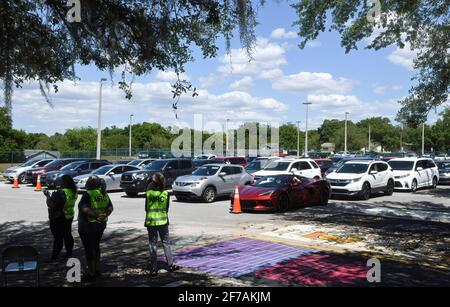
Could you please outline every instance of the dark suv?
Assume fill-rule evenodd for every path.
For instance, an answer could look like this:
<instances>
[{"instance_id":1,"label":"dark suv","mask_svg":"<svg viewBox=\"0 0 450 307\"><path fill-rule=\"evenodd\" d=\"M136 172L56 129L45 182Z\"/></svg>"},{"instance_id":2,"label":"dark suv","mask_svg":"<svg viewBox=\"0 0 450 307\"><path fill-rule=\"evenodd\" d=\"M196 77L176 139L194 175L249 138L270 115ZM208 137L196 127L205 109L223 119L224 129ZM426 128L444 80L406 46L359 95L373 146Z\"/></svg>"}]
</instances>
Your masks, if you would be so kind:
<instances>
[{"instance_id":1,"label":"dark suv","mask_svg":"<svg viewBox=\"0 0 450 307\"><path fill-rule=\"evenodd\" d=\"M27 171L25 180L29 184L30 184L36 185L38 175L42 175L46 173L51 171L55 171L60 169L66 165L73 162L86 160L87 159L75 158L68 158L66 159L57 159L47 164L43 167L37 168Z\"/></svg>"},{"instance_id":2,"label":"dark suv","mask_svg":"<svg viewBox=\"0 0 450 307\"><path fill-rule=\"evenodd\" d=\"M166 182L166 188L169 188L178 176L191 174L194 168L191 160L185 159L174 159L166 159L156 160L149 164L142 170L128 172L122 173L120 186L128 196L135 196L141 192L145 192L151 180L152 175L157 172L161 172L165 176Z\"/></svg>"},{"instance_id":3,"label":"dark suv","mask_svg":"<svg viewBox=\"0 0 450 307\"><path fill-rule=\"evenodd\" d=\"M46 185L49 188L56 188L60 183L60 178L64 175L68 175L73 178L81 175L88 174L102 166L107 165L112 163L105 160L88 160L86 161L78 161L70 163L66 165L59 170L55 171L51 171L41 175L41 183Z\"/></svg>"}]
</instances>

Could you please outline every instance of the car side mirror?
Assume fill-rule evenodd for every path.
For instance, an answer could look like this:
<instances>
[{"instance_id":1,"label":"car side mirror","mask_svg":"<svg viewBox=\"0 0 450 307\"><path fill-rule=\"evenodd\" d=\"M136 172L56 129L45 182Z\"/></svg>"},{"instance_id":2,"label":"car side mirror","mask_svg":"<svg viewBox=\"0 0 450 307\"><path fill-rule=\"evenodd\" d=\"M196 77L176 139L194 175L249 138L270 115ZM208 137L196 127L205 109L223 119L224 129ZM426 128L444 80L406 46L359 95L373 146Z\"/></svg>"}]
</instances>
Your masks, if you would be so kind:
<instances>
[{"instance_id":1,"label":"car side mirror","mask_svg":"<svg viewBox=\"0 0 450 307\"><path fill-rule=\"evenodd\" d=\"M416 171L421 171L424 169L422 167L418 167L417 166Z\"/></svg>"},{"instance_id":2,"label":"car side mirror","mask_svg":"<svg viewBox=\"0 0 450 307\"><path fill-rule=\"evenodd\" d=\"M110 176L115 175L115 172L110 172L109 174Z\"/></svg>"},{"instance_id":3,"label":"car side mirror","mask_svg":"<svg viewBox=\"0 0 450 307\"><path fill-rule=\"evenodd\" d=\"M292 173L298 172L298 169L296 168L292 168L291 170L291 174Z\"/></svg>"},{"instance_id":4,"label":"car side mirror","mask_svg":"<svg viewBox=\"0 0 450 307\"><path fill-rule=\"evenodd\" d=\"M223 177L227 175L227 173L225 172L220 172L219 175L221 177Z\"/></svg>"}]
</instances>

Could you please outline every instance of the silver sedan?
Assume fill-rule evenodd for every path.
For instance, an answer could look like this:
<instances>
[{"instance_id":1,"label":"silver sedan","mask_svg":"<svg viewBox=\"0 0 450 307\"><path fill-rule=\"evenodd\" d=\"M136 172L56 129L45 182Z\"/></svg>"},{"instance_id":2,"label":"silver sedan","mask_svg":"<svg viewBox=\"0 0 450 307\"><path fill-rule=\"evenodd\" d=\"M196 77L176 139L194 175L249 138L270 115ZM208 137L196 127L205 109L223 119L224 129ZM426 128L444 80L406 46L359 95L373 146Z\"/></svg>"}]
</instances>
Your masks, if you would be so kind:
<instances>
[{"instance_id":1,"label":"silver sedan","mask_svg":"<svg viewBox=\"0 0 450 307\"><path fill-rule=\"evenodd\" d=\"M243 185L253 183L253 176L247 173L243 167L238 165L218 164L206 164L198 168L190 175L178 177L175 181L172 186L173 193L178 200L184 200L194 198L200 198L207 202L213 202L218 196L231 194L237 185Z\"/></svg>"},{"instance_id":2,"label":"silver sedan","mask_svg":"<svg viewBox=\"0 0 450 307\"><path fill-rule=\"evenodd\" d=\"M121 164L123 165L106 165L101 167L89 174L78 176L74 178L74 180L79 190L85 190L86 180L91 176L95 175L104 180L106 184L106 190L109 191L117 190L121 190L120 186L120 182L122 173L130 171L139 170L139 168L135 166Z\"/></svg>"}]
</instances>

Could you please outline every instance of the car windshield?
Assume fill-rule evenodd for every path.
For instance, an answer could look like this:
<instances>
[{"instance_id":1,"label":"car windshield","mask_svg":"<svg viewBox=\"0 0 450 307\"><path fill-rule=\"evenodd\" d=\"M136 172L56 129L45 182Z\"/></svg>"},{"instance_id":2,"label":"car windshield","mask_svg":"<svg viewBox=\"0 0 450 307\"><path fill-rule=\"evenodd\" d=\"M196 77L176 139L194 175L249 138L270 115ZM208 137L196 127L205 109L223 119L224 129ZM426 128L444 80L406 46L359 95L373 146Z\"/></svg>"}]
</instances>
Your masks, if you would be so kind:
<instances>
[{"instance_id":1,"label":"car windshield","mask_svg":"<svg viewBox=\"0 0 450 307\"><path fill-rule=\"evenodd\" d=\"M73 162L71 163L70 163L61 168L61 170L68 170L72 171L76 169L76 167L77 167L83 163L85 162Z\"/></svg>"},{"instance_id":2,"label":"car windshield","mask_svg":"<svg viewBox=\"0 0 450 307\"><path fill-rule=\"evenodd\" d=\"M22 164L21 166L24 167L31 166L39 161L40 160L32 160L28 161Z\"/></svg>"},{"instance_id":3,"label":"car windshield","mask_svg":"<svg viewBox=\"0 0 450 307\"><path fill-rule=\"evenodd\" d=\"M257 160L259 161L254 161L249 164L244 168L247 170L260 170L262 169L262 165L264 162L264 160Z\"/></svg>"},{"instance_id":4,"label":"car windshield","mask_svg":"<svg viewBox=\"0 0 450 307\"><path fill-rule=\"evenodd\" d=\"M343 173L360 174L364 173L367 171L368 167L369 164L357 163L346 163L344 164L336 170L336 173Z\"/></svg>"},{"instance_id":5,"label":"car windshield","mask_svg":"<svg viewBox=\"0 0 450 307\"><path fill-rule=\"evenodd\" d=\"M206 166L202 166L200 167L192 173L192 175L199 176L210 176L215 175L220 168L219 166L208 165Z\"/></svg>"},{"instance_id":6,"label":"car windshield","mask_svg":"<svg viewBox=\"0 0 450 307\"><path fill-rule=\"evenodd\" d=\"M134 160L130 162L129 161L128 165L136 166L139 165L140 162L141 164L142 160Z\"/></svg>"},{"instance_id":7,"label":"car windshield","mask_svg":"<svg viewBox=\"0 0 450 307\"><path fill-rule=\"evenodd\" d=\"M450 162L438 162L436 163L439 169L441 169L450 170Z\"/></svg>"},{"instance_id":8,"label":"car windshield","mask_svg":"<svg viewBox=\"0 0 450 307\"><path fill-rule=\"evenodd\" d=\"M103 166L94 171L92 174L97 175L103 175L105 174L114 167L116 166L113 165L105 165L107 166Z\"/></svg>"},{"instance_id":9,"label":"car windshield","mask_svg":"<svg viewBox=\"0 0 450 307\"><path fill-rule=\"evenodd\" d=\"M147 170L154 171L158 171L163 169L163 168L168 162L164 160L160 160L158 161L154 161L149 164L144 168Z\"/></svg>"},{"instance_id":10,"label":"car windshield","mask_svg":"<svg viewBox=\"0 0 450 307\"><path fill-rule=\"evenodd\" d=\"M55 160L45 165L47 167L56 167L64 164L63 161L64 160Z\"/></svg>"},{"instance_id":11,"label":"car windshield","mask_svg":"<svg viewBox=\"0 0 450 307\"><path fill-rule=\"evenodd\" d=\"M401 171L405 171L412 170L414 165L414 162L412 161L394 161L390 160L392 161L388 161L388 163L391 167L394 170Z\"/></svg>"},{"instance_id":12,"label":"car windshield","mask_svg":"<svg viewBox=\"0 0 450 307\"><path fill-rule=\"evenodd\" d=\"M282 171L287 170L291 163L292 162L271 161L264 169L264 170L275 171Z\"/></svg>"},{"instance_id":13,"label":"car windshield","mask_svg":"<svg viewBox=\"0 0 450 307\"><path fill-rule=\"evenodd\" d=\"M206 155L201 155L196 157L195 156L195 160L202 160L207 159L210 157Z\"/></svg>"},{"instance_id":14,"label":"car windshield","mask_svg":"<svg viewBox=\"0 0 450 307\"><path fill-rule=\"evenodd\" d=\"M290 181L292 177L290 176L265 176L256 181L253 185L255 186L262 187L269 187L273 188L282 186L286 185Z\"/></svg>"}]
</instances>

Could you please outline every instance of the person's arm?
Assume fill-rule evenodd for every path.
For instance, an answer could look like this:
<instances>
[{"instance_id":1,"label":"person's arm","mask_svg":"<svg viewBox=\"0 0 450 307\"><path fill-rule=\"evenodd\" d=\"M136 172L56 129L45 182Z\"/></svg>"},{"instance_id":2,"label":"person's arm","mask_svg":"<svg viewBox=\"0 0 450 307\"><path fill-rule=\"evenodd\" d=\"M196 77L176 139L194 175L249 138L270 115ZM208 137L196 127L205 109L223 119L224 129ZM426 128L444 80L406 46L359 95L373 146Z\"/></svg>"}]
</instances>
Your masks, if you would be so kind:
<instances>
[{"instance_id":1,"label":"person's arm","mask_svg":"<svg viewBox=\"0 0 450 307\"><path fill-rule=\"evenodd\" d=\"M114 210L111 200L109 200L109 202L108 206L106 210L106 216L112 215L111 214L113 211Z\"/></svg>"},{"instance_id":2,"label":"person's arm","mask_svg":"<svg viewBox=\"0 0 450 307\"><path fill-rule=\"evenodd\" d=\"M46 201L48 208L52 209L55 208L63 208L66 201L66 197L64 192L60 190L59 190L52 193L51 196L48 194L46 194L47 199L46 200Z\"/></svg>"},{"instance_id":3,"label":"person's arm","mask_svg":"<svg viewBox=\"0 0 450 307\"><path fill-rule=\"evenodd\" d=\"M83 214L87 216L89 218L97 218L97 215L94 210L92 210L90 203L90 198L89 194L85 193L82 197L79 204L79 211Z\"/></svg>"},{"instance_id":4,"label":"person's arm","mask_svg":"<svg viewBox=\"0 0 450 307\"><path fill-rule=\"evenodd\" d=\"M170 202L170 196L167 197L167 202L166 211L168 214Z\"/></svg>"}]
</instances>

